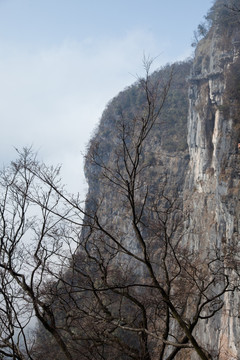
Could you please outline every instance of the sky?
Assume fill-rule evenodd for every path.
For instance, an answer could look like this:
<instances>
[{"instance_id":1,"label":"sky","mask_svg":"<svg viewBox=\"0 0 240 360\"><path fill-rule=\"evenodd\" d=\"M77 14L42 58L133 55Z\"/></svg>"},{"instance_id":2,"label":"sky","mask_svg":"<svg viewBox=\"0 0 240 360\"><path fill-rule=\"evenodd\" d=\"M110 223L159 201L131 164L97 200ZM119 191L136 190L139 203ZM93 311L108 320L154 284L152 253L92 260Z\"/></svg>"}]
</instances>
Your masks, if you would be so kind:
<instances>
[{"instance_id":1,"label":"sky","mask_svg":"<svg viewBox=\"0 0 240 360\"><path fill-rule=\"evenodd\" d=\"M87 189L83 173L83 158L88 142L94 131L108 102L122 90L134 82L137 76L143 74L142 61L144 55L155 58L154 69L158 68L167 63L183 60L192 56L194 51L191 45L193 38L193 32L202 21L212 4L212 0L87 0L0 0L0 117L1 121L0 168L16 158L15 148L31 147L38 152L38 157L46 163L53 165L62 164L62 178L70 192L79 192L84 195Z\"/></svg>"}]
</instances>

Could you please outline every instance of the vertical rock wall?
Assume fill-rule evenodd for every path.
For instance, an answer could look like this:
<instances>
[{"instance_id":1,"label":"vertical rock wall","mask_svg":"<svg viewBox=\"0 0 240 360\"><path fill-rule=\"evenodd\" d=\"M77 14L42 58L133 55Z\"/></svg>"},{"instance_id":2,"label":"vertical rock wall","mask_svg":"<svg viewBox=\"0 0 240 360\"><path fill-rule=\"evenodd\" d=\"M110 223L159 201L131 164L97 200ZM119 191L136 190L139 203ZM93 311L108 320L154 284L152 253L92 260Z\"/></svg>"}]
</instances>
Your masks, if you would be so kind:
<instances>
[{"instance_id":1,"label":"vertical rock wall","mask_svg":"<svg viewBox=\"0 0 240 360\"><path fill-rule=\"evenodd\" d=\"M223 255L225 246L230 246L239 240L239 225L238 220L239 216L240 154L237 148L240 141L240 133L231 115L231 105L228 112L224 111L226 98L225 93L228 72L231 66L238 58L238 50L234 42L236 35L237 29L229 34L228 41L224 42L223 36L217 27L213 27L207 36L198 45L190 79L189 97L190 101L188 131L188 141L190 157L189 170L186 178L184 195L185 201L185 208L190 210L191 214L187 238L188 246L201 251L204 257L217 250ZM201 325L197 330L198 336L215 354L217 360L229 360L238 359L240 354L239 332L240 328L239 307L238 295L232 295L232 293L225 293L225 307L216 315ZM193 354L192 359L197 358Z\"/></svg>"}]
</instances>

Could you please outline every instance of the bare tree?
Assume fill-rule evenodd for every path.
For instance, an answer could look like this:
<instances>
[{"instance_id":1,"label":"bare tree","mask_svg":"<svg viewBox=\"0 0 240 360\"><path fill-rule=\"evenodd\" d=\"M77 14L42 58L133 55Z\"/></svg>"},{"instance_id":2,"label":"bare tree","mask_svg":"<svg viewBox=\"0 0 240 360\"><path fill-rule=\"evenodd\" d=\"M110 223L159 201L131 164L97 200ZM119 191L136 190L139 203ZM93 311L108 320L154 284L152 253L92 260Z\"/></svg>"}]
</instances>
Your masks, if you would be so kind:
<instances>
[{"instance_id":1,"label":"bare tree","mask_svg":"<svg viewBox=\"0 0 240 360\"><path fill-rule=\"evenodd\" d=\"M146 78L140 81L146 100L144 109L132 119L132 123L123 113L117 124L118 139L115 152L107 160L99 154L98 144L94 144L89 154L91 162L101 169L102 181L105 187L105 193L96 205L89 221L90 234L86 241L91 243L88 249L94 249L94 254L88 254L95 259L106 283L105 288L116 287L112 291L119 296L119 310L121 302L126 303L131 308L132 318L121 308L121 320L112 318L113 323L123 330L140 334L139 344L141 349L135 358L148 359L156 358L165 359L173 359L182 348L193 348L202 359L208 359L212 356L204 350L192 333L199 321L212 317L223 305L221 298L225 292L233 290L222 267L222 262L214 255L208 259L202 258L201 254L188 251L183 239L184 222L187 218L182 209L181 202L176 196L172 197L166 179L159 180L159 187L154 195L149 189L147 169L149 165L144 162L144 151L147 138L156 125L159 126L159 116L168 90L169 82L159 97L159 83L152 84L149 75L149 63L146 63ZM107 273L111 261L118 264L125 274L120 287L116 282L111 285L111 277ZM114 204L118 203L122 204L116 215L119 219L112 224L113 218L107 219L103 217L107 200L111 199ZM105 261L108 252L114 260ZM96 239L103 238L103 245Z\"/></svg>"},{"instance_id":2,"label":"bare tree","mask_svg":"<svg viewBox=\"0 0 240 360\"><path fill-rule=\"evenodd\" d=\"M0 263L1 279L1 294L2 306L0 312L2 327L0 353L14 359L32 358L25 329L34 315L52 335L68 359L73 359L63 338L55 326L55 318L45 291L49 279L53 277L56 272L64 271L64 259L63 245L67 245L68 238L62 236L64 228L62 219L71 217L70 211L61 205L61 196L48 183L58 184L58 178L59 168L54 169L45 167L40 168L34 156L30 150L26 149L19 155L19 159L1 172L1 184L0 222L1 240L0 249L1 259ZM25 354L21 349L25 348ZM34 175L37 170L38 176Z\"/></svg>"},{"instance_id":3,"label":"bare tree","mask_svg":"<svg viewBox=\"0 0 240 360\"><path fill-rule=\"evenodd\" d=\"M146 78L138 80L146 101L131 119L122 111L118 116L114 130L116 134L115 148L106 155L101 152L100 144L94 142L89 151L88 159L98 171L102 191L97 199L88 199L84 209L78 197L68 195L59 179L59 168L48 167L39 163L33 153L27 149L19 153L19 159L1 173L0 229L1 233L1 295L2 305L0 309L1 324L0 351L3 357L17 359L39 359L47 356L51 359L50 349L58 359L114 359L171 360L181 351L195 351L203 360L212 359L211 354L194 332L198 324L215 315L223 307L223 294L234 289L221 257L217 254L210 254L206 257L188 248L184 240L185 223L189 215L184 213L181 199L176 192L172 191L166 174L161 175L157 188L152 188L149 182L148 171L151 166L145 159L147 140L161 123L160 115L170 87L172 74L166 83L152 81L150 74L150 62L145 61ZM34 317L38 320L39 328L36 343L28 335L29 323Z\"/></svg>"}]
</instances>

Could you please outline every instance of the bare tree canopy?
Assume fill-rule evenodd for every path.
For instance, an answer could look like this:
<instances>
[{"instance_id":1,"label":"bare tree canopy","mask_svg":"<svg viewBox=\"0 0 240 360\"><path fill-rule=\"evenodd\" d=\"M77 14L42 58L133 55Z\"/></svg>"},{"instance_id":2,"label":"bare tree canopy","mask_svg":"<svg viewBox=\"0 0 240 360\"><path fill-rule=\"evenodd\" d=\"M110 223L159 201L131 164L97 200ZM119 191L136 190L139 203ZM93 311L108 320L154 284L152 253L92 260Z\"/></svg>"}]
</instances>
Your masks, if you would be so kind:
<instances>
[{"instance_id":1,"label":"bare tree canopy","mask_svg":"<svg viewBox=\"0 0 240 360\"><path fill-rule=\"evenodd\" d=\"M118 114L116 125L116 140L114 152L103 154L97 142L92 143L88 153L88 159L98 171L102 191L99 197L84 206L78 196L69 195L61 184L60 167L49 167L39 162L30 148L18 152L18 159L0 173L0 227L1 243L0 278L1 282L0 333L0 353L3 359L8 358L25 360L50 359L122 359L167 360L174 359L179 352L196 352L200 358L205 360L213 358L211 350L205 346L194 331L199 324L214 316L224 305L223 295L236 287L229 264L216 250L206 255L190 249L184 238L190 213L184 209L178 192L173 193L169 190L167 174L163 173L154 192L147 180L148 171L153 166L144 156L148 139L162 123L161 114L171 85L174 69L170 71L167 81L152 81L150 74L151 62L144 60L146 76L137 83L145 97L142 106L130 119L122 110ZM116 203L112 216L106 216L104 211ZM36 318L38 327L35 335L30 326Z\"/></svg>"}]
</instances>

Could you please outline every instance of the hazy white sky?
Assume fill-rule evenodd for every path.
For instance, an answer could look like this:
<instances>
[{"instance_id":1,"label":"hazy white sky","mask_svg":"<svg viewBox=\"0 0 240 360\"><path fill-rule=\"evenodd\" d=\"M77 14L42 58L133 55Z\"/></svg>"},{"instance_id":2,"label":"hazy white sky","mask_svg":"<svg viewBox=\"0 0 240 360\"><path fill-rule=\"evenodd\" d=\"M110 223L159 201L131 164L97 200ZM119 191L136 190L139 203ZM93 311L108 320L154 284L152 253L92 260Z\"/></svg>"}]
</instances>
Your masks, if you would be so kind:
<instances>
[{"instance_id":1,"label":"hazy white sky","mask_svg":"<svg viewBox=\"0 0 240 360\"><path fill-rule=\"evenodd\" d=\"M70 191L83 191L84 185L82 166L82 155L93 130L96 126L108 101L127 86L135 81L134 75L142 73L141 65L143 53L153 57L158 56L154 66L158 67L166 63L184 59L192 55L191 43L194 31L212 4L211 0L83 0L0 0L0 114L1 124L0 165L6 164L15 157L14 147L33 146L45 162L53 164L63 164L63 181L68 184Z\"/></svg>"}]
</instances>

